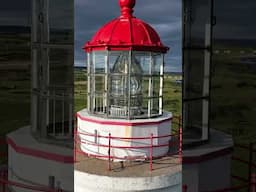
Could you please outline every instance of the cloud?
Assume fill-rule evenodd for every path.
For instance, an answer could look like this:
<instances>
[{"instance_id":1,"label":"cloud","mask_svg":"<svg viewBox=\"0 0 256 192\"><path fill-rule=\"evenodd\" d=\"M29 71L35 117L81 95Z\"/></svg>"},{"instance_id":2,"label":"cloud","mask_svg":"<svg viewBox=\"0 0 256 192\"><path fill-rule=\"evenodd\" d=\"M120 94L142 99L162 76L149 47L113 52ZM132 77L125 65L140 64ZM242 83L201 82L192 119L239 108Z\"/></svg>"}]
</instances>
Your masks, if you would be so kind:
<instances>
[{"instance_id":1,"label":"cloud","mask_svg":"<svg viewBox=\"0 0 256 192\"><path fill-rule=\"evenodd\" d=\"M134 9L134 15L138 18L148 23L158 32L160 37L162 41L166 46L171 47L171 51L166 54L166 63L171 61L172 69L176 69L175 71L179 70L181 65L181 1L179 0L163 0L159 1L153 0L148 0L144 1L140 0L139 2L138 0ZM106 23L120 15L120 10L118 0L109 0L105 1L101 0L75 0L75 64L81 64L86 62L80 62L85 59L85 54L81 48L85 42L89 41L98 29ZM174 59L179 57L180 59Z\"/></svg>"}]
</instances>

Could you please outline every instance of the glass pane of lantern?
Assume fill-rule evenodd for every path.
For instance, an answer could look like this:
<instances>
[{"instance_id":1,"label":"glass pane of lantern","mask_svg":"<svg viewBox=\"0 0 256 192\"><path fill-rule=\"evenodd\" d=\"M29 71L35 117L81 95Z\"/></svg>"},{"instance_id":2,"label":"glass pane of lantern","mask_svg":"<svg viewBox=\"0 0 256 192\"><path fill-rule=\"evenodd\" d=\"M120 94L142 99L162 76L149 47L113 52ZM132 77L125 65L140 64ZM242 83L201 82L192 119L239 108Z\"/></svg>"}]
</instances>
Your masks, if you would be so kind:
<instances>
[{"instance_id":1,"label":"glass pane of lantern","mask_svg":"<svg viewBox=\"0 0 256 192\"><path fill-rule=\"evenodd\" d=\"M111 113L114 114L113 109L114 111L114 107L118 108L119 107L127 107L127 103L128 101L125 97L124 99L124 95L127 96L129 95L128 85L128 67L129 67L128 63L129 61L128 52L124 52L118 56L114 65L112 69L111 68L110 85L110 95L114 98L112 99L111 99L110 103L112 111ZM125 111L126 111L126 109L122 109ZM124 112L125 114L127 113L125 112Z\"/></svg>"},{"instance_id":2,"label":"glass pane of lantern","mask_svg":"<svg viewBox=\"0 0 256 192\"><path fill-rule=\"evenodd\" d=\"M94 95L94 99L95 98L93 102L94 102L94 112L99 114L103 114L105 113L106 105L106 101L105 97L103 93L97 93Z\"/></svg>"},{"instance_id":3,"label":"glass pane of lantern","mask_svg":"<svg viewBox=\"0 0 256 192\"><path fill-rule=\"evenodd\" d=\"M132 116L136 115L141 115L142 111L142 103L143 97L142 92L143 94L142 87L142 79L143 69L142 69L139 61L133 56L132 56L130 68L130 115Z\"/></svg>"},{"instance_id":4,"label":"glass pane of lantern","mask_svg":"<svg viewBox=\"0 0 256 192\"><path fill-rule=\"evenodd\" d=\"M92 55L92 60L94 67L94 72L97 73L105 73L107 68L106 67L106 62L107 52L103 51L96 51L98 52L93 52Z\"/></svg>"},{"instance_id":5,"label":"glass pane of lantern","mask_svg":"<svg viewBox=\"0 0 256 192\"><path fill-rule=\"evenodd\" d=\"M205 50L184 50L184 86L183 97L184 115L183 113L184 119L184 142L194 142L199 141L208 137L205 133L208 133L208 109L207 104L208 106L208 100L206 100L208 95L203 95L203 91L207 93L210 90L203 90L203 88L208 86L203 85L208 81L203 81L209 77L204 77L204 68L206 64L205 57Z\"/></svg>"},{"instance_id":6,"label":"glass pane of lantern","mask_svg":"<svg viewBox=\"0 0 256 192\"><path fill-rule=\"evenodd\" d=\"M203 82L204 62L204 51L198 50L185 50L184 53L184 76L186 77L184 81L184 95L185 99L195 98L202 97L203 89Z\"/></svg>"},{"instance_id":7,"label":"glass pane of lantern","mask_svg":"<svg viewBox=\"0 0 256 192\"><path fill-rule=\"evenodd\" d=\"M125 72L127 66L126 65L121 63L117 60L116 64L115 64L113 68L112 73L110 73L110 89L109 87L110 94L109 92L110 97L109 101L110 107L110 115L117 117L122 117L127 116L127 114L128 108L127 110L128 104L128 76L127 74L123 74L123 72ZM121 65L119 66L115 66L116 65Z\"/></svg>"},{"instance_id":8,"label":"glass pane of lantern","mask_svg":"<svg viewBox=\"0 0 256 192\"><path fill-rule=\"evenodd\" d=\"M93 59L93 53L89 53L85 56L87 56L86 60L87 58L86 66L87 64L87 70L89 71L86 71L90 74L91 73L95 73L94 70L93 61L92 57Z\"/></svg>"},{"instance_id":9,"label":"glass pane of lantern","mask_svg":"<svg viewBox=\"0 0 256 192\"><path fill-rule=\"evenodd\" d=\"M50 85L55 86L69 86L73 84L73 51L71 48L70 50L66 49L50 49L49 56L50 66Z\"/></svg>"},{"instance_id":10,"label":"glass pane of lantern","mask_svg":"<svg viewBox=\"0 0 256 192\"><path fill-rule=\"evenodd\" d=\"M49 100L49 124L47 128L48 135L49 134L55 134L52 136L64 136L65 134L69 134L69 123L70 116L69 118L71 108L70 107L70 101L67 95L63 93L55 91L50 94L55 97Z\"/></svg>"},{"instance_id":11,"label":"glass pane of lantern","mask_svg":"<svg viewBox=\"0 0 256 192\"><path fill-rule=\"evenodd\" d=\"M118 51L109 51L109 58L108 63L109 61L108 66L109 64L109 70L112 71L113 69L113 67L119 57L122 53L123 52Z\"/></svg>"},{"instance_id":12,"label":"glass pane of lantern","mask_svg":"<svg viewBox=\"0 0 256 192\"><path fill-rule=\"evenodd\" d=\"M153 98L153 100L151 114L158 115L159 113L159 98L157 97L158 98Z\"/></svg>"},{"instance_id":13,"label":"glass pane of lantern","mask_svg":"<svg viewBox=\"0 0 256 192\"><path fill-rule=\"evenodd\" d=\"M185 33L184 40L184 46L186 47L190 47L194 46L199 47L204 47L205 45L205 40L206 32L207 24L209 24L211 19L211 0L184 0L184 6L185 8L184 13L186 17L185 18L185 25L184 29Z\"/></svg>"},{"instance_id":14,"label":"glass pane of lantern","mask_svg":"<svg viewBox=\"0 0 256 192\"><path fill-rule=\"evenodd\" d=\"M101 93L105 92L106 88L105 81L105 75L95 75L93 82L95 85L95 89L91 91L97 93Z\"/></svg>"},{"instance_id":15,"label":"glass pane of lantern","mask_svg":"<svg viewBox=\"0 0 256 192\"><path fill-rule=\"evenodd\" d=\"M183 131L184 144L189 143L198 142L196 141L201 140L202 136L202 116L203 116L202 112L202 108L203 104L202 100L196 100L194 101L186 102L182 105L184 105L184 117L185 121L183 126L184 132Z\"/></svg>"},{"instance_id":16,"label":"glass pane of lantern","mask_svg":"<svg viewBox=\"0 0 256 192\"><path fill-rule=\"evenodd\" d=\"M139 63L140 66L143 73L144 74L150 74L150 68L151 58L150 53L146 52L134 52L134 56L137 63Z\"/></svg>"},{"instance_id":17,"label":"glass pane of lantern","mask_svg":"<svg viewBox=\"0 0 256 192\"><path fill-rule=\"evenodd\" d=\"M74 22L72 21L74 20L73 1L71 0L66 1L64 4L62 0L49 0L49 13L48 11L49 18L50 38L50 42L53 43L73 43L73 32L74 34L73 26Z\"/></svg>"},{"instance_id":18,"label":"glass pane of lantern","mask_svg":"<svg viewBox=\"0 0 256 192\"><path fill-rule=\"evenodd\" d=\"M51 137L51 135L55 137L71 134L70 132L72 124L72 119L73 109L72 105L73 85L73 51L66 49L50 49L49 54L49 80L50 78L49 86L49 90L47 100L48 98L49 112L49 123L47 126L47 132Z\"/></svg>"},{"instance_id":19,"label":"glass pane of lantern","mask_svg":"<svg viewBox=\"0 0 256 192\"><path fill-rule=\"evenodd\" d=\"M148 97L149 93L149 81L150 77L146 76L143 76L142 90L143 96L144 97Z\"/></svg>"},{"instance_id":20,"label":"glass pane of lantern","mask_svg":"<svg viewBox=\"0 0 256 192\"><path fill-rule=\"evenodd\" d=\"M162 55L162 54L157 53L153 53L152 55L153 59L152 68L152 74L156 75L160 75L160 68L163 62Z\"/></svg>"},{"instance_id":21,"label":"glass pane of lantern","mask_svg":"<svg viewBox=\"0 0 256 192\"><path fill-rule=\"evenodd\" d=\"M152 77L152 82L153 94L151 94L155 97L158 97L159 96L160 84L160 76L156 76Z\"/></svg>"},{"instance_id":22,"label":"glass pane of lantern","mask_svg":"<svg viewBox=\"0 0 256 192\"><path fill-rule=\"evenodd\" d=\"M149 100L148 97L144 97L142 101L142 108L141 106L142 111L141 116L143 117L147 117L148 115L148 104Z\"/></svg>"},{"instance_id":23,"label":"glass pane of lantern","mask_svg":"<svg viewBox=\"0 0 256 192\"><path fill-rule=\"evenodd\" d=\"M130 109L132 114L129 115L139 115L141 114L143 98L142 91L142 76L136 75L131 75L130 78Z\"/></svg>"}]
</instances>

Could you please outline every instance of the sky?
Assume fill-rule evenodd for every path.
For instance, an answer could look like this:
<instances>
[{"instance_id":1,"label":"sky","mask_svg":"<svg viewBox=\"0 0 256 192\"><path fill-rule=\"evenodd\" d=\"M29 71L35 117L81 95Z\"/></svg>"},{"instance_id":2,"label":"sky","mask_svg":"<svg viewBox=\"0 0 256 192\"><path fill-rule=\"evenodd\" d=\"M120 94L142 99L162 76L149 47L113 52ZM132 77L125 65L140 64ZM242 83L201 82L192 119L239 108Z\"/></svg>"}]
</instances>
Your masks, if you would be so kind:
<instances>
[{"instance_id":1,"label":"sky","mask_svg":"<svg viewBox=\"0 0 256 192\"><path fill-rule=\"evenodd\" d=\"M182 10L181 0L137 0L133 15L151 25L158 33L161 39L162 43L170 48L169 52L166 54L165 59L166 66L164 71L171 71L180 72L182 67L181 66L181 40L182 36L181 21L181 8ZM85 66L86 59L86 55L82 49L83 45L92 38L95 33L99 29L106 23L120 15L120 9L119 5L118 0L75 0L75 66Z\"/></svg>"},{"instance_id":2,"label":"sky","mask_svg":"<svg viewBox=\"0 0 256 192\"><path fill-rule=\"evenodd\" d=\"M114 18L120 16L120 9L118 4L118 0L65 0L65 4L62 0L50 0L50 25L59 28L73 28L73 2L75 5L75 22L74 26L75 36L75 65L84 66L86 61L85 54L82 49L85 42L89 41L99 28ZM166 71L181 71L181 37L182 35L181 18L182 0L138 0L134 10L134 15L138 18L143 20L152 26L159 34L164 45L170 47L170 51L166 55ZM223 1L215 1L215 12L217 24L214 28L213 33L215 39L220 39L223 43L223 39L254 40L255 42L256 27L252 21L255 15L256 4L256 0L244 0L242 4L240 0L227 0ZM9 0L3 2L0 7L0 25L27 26L31 26L31 0ZM204 0L200 0L197 8L202 10ZM204 18L201 13L195 19L199 21ZM194 35L201 34L196 32Z\"/></svg>"}]
</instances>

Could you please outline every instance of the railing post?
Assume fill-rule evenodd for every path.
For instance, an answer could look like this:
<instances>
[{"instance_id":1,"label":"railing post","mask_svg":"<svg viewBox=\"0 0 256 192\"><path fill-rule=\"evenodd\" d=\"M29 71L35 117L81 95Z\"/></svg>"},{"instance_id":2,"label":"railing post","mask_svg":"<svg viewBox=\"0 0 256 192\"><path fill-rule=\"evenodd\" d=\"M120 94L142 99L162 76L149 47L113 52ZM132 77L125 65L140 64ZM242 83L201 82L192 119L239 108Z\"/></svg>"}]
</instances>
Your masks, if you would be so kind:
<instances>
[{"instance_id":1,"label":"railing post","mask_svg":"<svg viewBox=\"0 0 256 192\"><path fill-rule=\"evenodd\" d=\"M152 163L153 157L153 133L151 133L150 140L150 170L152 173L153 167Z\"/></svg>"},{"instance_id":2,"label":"railing post","mask_svg":"<svg viewBox=\"0 0 256 192\"><path fill-rule=\"evenodd\" d=\"M4 184L3 180L4 176L3 177L3 172L1 170L0 175L1 180L2 190L4 192L5 191L4 188Z\"/></svg>"},{"instance_id":3,"label":"railing post","mask_svg":"<svg viewBox=\"0 0 256 192\"><path fill-rule=\"evenodd\" d=\"M249 157L248 172L248 181L251 182L252 180L252 171L251 173L252 169L253 154L253 143L250 143L249 146ZM253 187L252 186L254 185L250 184L252 185L249 185L248 190L248 192L251 192Z\"/></svg>"},{"instance_id":4,"label":"railing post","mask_svg":"<svg viewBox=\"0 0 256 192\"><path fill-rule=\"evenodd\" d=\"M182 192L187 192L187 185L182 185Z\"/></svg>"},{"instance_id":5,"label":"railing post","mask_svg":"<svg viewBox=\"0 0 256 192\"><path fill-rule=\"evenodd\" d=\"M182 131L181 120L181 116L179 116L179 158L181 164L182 162Z\"/></svg>"},{"instance_id":6,"label":"railing post","mask_svg":"<svg viewBox=\"0 0 256 192\"><path fill-rule=\"evenodd\" d=\"M5 172L3 171L1 171L1 175L2 185L2 191L5 192L6 192L6 182L5 184L6 179Z\"/></svg>"},{"instance_id":7,"label":"railing post","mask_svg":"<svg viewBox=\"0 0 256 192\"><path fill-rule=\"evenodd\" d=\"M76 157L77 147L76 148L77 142L77 127L75 127L74 130L74 155L73 153L74 157L74 163L76 163L77 159Z\"/></svg>"},{"instance_id":8,"label":"railing post","mask_svg":"<svg viewBox=\"0 0 256 192\"><path fill-rule=\"evenodd\" d=\"M109 138L108 145L108 170L111 171L111 167L110 163L111 159L110 157L111 151L111 133L109 133L109 135L108 140Z\"/></svg>"},{"instance_id":9,"label":"railing post","mask_svg":"<svg viewBox=\"0 0 256 192\"><path fill-rule=\"evenodd\" d=\"M251 187L250 192L256 192L256 173L251 173L250 187L250 189Z\"/></svg>"}]
</instances>

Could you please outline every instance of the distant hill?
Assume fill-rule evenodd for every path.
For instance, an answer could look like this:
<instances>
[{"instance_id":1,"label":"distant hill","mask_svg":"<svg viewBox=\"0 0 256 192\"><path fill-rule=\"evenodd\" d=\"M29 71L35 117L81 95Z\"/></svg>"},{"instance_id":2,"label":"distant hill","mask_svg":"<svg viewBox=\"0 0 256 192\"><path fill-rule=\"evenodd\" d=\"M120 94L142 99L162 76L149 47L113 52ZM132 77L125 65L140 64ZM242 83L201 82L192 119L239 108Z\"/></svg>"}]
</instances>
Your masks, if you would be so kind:
<instances>
[{"instance_id":1,"label":"distant hill","mask_svg":"<svg viewBox=\"0 0 256 192\"><path fill-rule=\"evenodd\" d=\"M29 26L15 26L3 25L1 26L0 24L0 34L22 34L31 33L31 27ZM70 29L62 29L54 28L50 28L51 31L49 32L54 33L70 33L74 30Z\"/></svg>"},{"instance_id":2,"label":"distant hill","mask_svg":"<svg viewBox=\"0 0 256 192\"><path fill-rule=\"evenodd\" d=\"M255 47L256 45L256 39L222 39L218 38L220 39L214 39L214 44L218 46L224 46L231 47L229 46L240 47L248 47L252 46Z\"/></svg>"},{"instance_id":3,"label":"distant hill","mask_svg":"<svg viewBox=\"0 0 256 192\"><path fill-rule=\"evenodd\" d=\"M173 75L177 76L182 75L182 72L165 72L166 75ZM84 66L74 66L75 70L85 70L88 69Z\"/></svg>"},{"instance_id":4,"label":"distant hill","mask_svg":"<svg viewBox=\"0 0 256 192\"><path fill-rule=\"evenodd\" d=\"M1 26L0 24L0 34L10 34L25 33L30 33L31 31L31 27L27 26L11 26L5 25L7 26Z\"/></svg>"}]
</instances>

